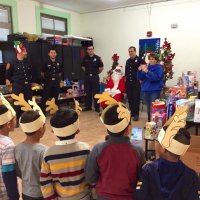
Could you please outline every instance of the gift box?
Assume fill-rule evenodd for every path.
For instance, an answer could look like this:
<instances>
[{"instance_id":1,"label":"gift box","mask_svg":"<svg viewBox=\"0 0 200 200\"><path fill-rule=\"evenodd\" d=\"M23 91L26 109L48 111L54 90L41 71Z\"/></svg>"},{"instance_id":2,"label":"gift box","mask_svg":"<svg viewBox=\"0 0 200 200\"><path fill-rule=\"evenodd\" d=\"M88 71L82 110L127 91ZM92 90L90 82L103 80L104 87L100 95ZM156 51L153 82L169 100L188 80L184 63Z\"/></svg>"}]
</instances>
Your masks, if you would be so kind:
<instances>
[{"instance_id":1,"label":"gift box","mask_svg":"<svg viewBox=\"0 0 200 200\"><path fill-rule=\"evenodd\" d=\"M178 106L182 106L182 107L186 105L187 105L187 116L186 120L189 121L193 121L194 117L195 105L195 99L179 99L181 100L177 100L176 103L176 109Z\"/></svg>"},{"instance_id":2,"label":"gift box","mask_svg":"<svg viewBox=\"0 0 200 200\"><path fill-rule=\"evenodd\" d=\"M173 88L172 86L171 94L172 96L178 99L182 99L187 98L187 87L174 86Z\"/></svg>"},{"instance_id":3,"label":"gift box","mask_svg":"<svg viewBox=\"0 0 200 200\"><path fill-rule=\"evenodd\" d=\"M195 105L194 118L194 122L199 123L200 123L200 99L195 99Z\"/></svg>"},{"instance_id":4,"label":"gift box","mask_svg":"<svg viewBox=\"0 0 200 200\"><path fill-rule=\"evenodd\" d=\"M163 89L163 93L165 98L168 98L170 96L172 89L172 87L165 86Z\"/></svg>"},{"instance_id":5,"label":"gift box","mask_svg":"<svg viewBox=\"0 0 200 200\"><path fill-rule=\"evenodd\" d=\"M145 138L149 139L153 139L157 137L156 127L156 123L154 122L146 122L145 131Z\"/></svg>"},{"instance_id":6,"label":"gift box","mask_svg":"<svg viewBox=\"0 0 200 200\"><path fill-rule=\"evenodd\" d=\"M167 105L167 118L166 116L167 120L172 117L172 116L174 113L176 109L176 103L172 101L169 101Z\"/></svg>"}]
</instances>

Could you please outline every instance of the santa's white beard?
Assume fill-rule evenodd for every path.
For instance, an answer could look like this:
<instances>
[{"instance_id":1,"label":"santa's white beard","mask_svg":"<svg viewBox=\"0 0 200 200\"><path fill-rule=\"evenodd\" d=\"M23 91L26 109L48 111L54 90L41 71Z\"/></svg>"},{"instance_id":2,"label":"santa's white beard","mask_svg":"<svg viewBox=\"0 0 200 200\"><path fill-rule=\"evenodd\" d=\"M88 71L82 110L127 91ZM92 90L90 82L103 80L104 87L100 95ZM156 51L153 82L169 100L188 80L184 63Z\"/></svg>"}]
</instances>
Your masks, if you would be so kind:
<instances>
[{"instance_id":1,"label":"santa's white beard","mask_svg":"<svg viewBox=\"0 0 200 200\"><path fill-rule=\"evenodd\" d=\"M112 77L113 82L115 83L119 83L119 82L122 77L120 74L114 74Z\"/></svg>"}]
</instances>

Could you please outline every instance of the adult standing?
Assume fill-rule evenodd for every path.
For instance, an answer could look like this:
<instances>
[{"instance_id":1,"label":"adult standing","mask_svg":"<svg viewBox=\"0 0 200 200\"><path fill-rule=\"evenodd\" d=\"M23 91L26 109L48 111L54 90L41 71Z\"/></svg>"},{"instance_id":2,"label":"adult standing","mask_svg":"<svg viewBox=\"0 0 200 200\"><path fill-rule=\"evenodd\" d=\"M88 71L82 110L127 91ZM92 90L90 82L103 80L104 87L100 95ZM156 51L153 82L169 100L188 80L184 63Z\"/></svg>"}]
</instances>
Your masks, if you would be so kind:
<instances>
[{"instance_id":1,"label":"adult standing","mask_svg":"<svg viewBox=\"0 0 200 200\"><path fill-rule=\"evenodd\" d=\"M163 70L162 66L157 62L159 62L159 58L157 54L153 53L150 53L148 57L149 63L148 65L141 65L138 69L137 75L138 79L142 81L142 90L144 102L147 106L148 121L152 120L151 119L151 105L155 100L160 98L160 94L163 87Z\"/></svg>"},{"instance_id":2,"label":"adult standing","mask_svg":"<svg viewBox=\"0 0 200 200\"><path fill-rule=\"evenodd\" d=\"M126 61L125 71L126 83L126 90L129 106L130 111L131 109L131 116L132 116L134 121L138 121L139 119L139 115L140 97L141 87L140 82L137 78L137 74L138 68L140 65L144 63L144 61L137 56L136 53L136 49L134 46L130 46L128 50L130 58Z\"/></svg>"},{"instance_id":3,"label":"adult standing","mask_svg":"<svg viewBox=\"0 0 200 200\"><path fill-rule=\"evenodd\" d=\"M21 93L25 94L24 95L24 99L27 101L32 99L32 91L31 87L32 81L32 68L31 64L27 61L27 53L26 49L22 43L18 41L14 42L14 44L17 56L16 60L12 63L8 64L6 68L6 85L8 85L8 86L12 84L12 93L18 95ZM16 110L17 122L17 128L18 126L19 121L18 121L21 114L21 110L19 106L14 106L15 112Z\"/></svg>"},{"instance_id":4,"label":"adult standing","mask_svg":"<svg viewBox=\"0 0 200 200\"><path fill-rule=\"evenodd\" d=\"M49 58L42 68L41 75L44 79L44 84L42 100L42 109L45 114L45 105L46 101L50 98L55 98L55 101L58 106L58 97L60 89L60 82L62 79L63 72L63 68L61 64L57 59L57 53L55 49L54 48L50 48L48 54Z\"/></svg>"},{"instance_id":5,"label":"adult standing","mask_svg":"<svg viewBox=\"0 0 200 200\"><path fill-rule=\"evenodd\" d=\"M96 112L100 112L99 105L94 97L95 94L99 93L100 86L99 85L99 75L103 70L103 63L100 57L94 54L94 46L91 45L87 47L87 51L88 55L87 55L83 58L82 65L82 69L84 70L85 74L85 86L86 98L85 107L83 110L83 111L87 111L92 110L92 99L94 99L94 107Z\"/></svg>"}]
</instances>

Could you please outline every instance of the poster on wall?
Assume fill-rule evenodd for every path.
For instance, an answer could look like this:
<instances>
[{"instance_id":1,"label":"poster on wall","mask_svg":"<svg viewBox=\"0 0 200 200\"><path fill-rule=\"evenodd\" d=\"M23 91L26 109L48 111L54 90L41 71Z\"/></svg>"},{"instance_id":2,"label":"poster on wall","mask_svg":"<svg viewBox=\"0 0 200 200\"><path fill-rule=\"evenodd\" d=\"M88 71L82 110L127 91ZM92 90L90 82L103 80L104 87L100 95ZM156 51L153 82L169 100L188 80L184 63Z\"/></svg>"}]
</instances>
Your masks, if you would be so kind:
<instances>
[{"instance_id":1,"label":"poster on wall","mask_svg":"<svg viewBox=\"0 0 200 200\"><path fill-rule=\"evenodd\" d=\"M153 38L149 39L140 39L139 42L139 57L143 57L144 55L147 51L151 51L157 53L159 52L160 44L160 38Z\"/></svg>"}]
</instances>

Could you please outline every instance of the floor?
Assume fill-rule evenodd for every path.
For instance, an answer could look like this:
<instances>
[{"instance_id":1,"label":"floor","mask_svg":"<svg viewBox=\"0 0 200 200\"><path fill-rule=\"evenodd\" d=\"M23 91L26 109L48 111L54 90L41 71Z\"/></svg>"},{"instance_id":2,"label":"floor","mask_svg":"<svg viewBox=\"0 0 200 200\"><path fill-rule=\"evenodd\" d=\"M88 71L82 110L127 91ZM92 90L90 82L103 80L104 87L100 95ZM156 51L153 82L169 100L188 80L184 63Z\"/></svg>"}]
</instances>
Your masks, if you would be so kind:
<instances>
[{"instance_id":1,"label":"floor","mask_svg":"<svg viewBox=\"0 0 200 200\"><path fill-rule=\"evenodd\" d=\"M106 129L101 122L99 118L99 114L94 111L89 111L85 112L81 112L80 119L80 132L77 136L78 141L86 142L90 145L91 149L96 143L103 141L106 135ZM50 146L54 145L56 140L57 140L55 136L51 131L51 128L49 122L50 117L51 116L47 117L46 127L46 131L42 139L41 138L41 143L46 144L44 145ZM21 128L16 128L14 132L10 134L10 136L13 140L15 144L17 144L21 142L25 139L25 135L22 131ZM132 126L135 127L144 127L147 119L146 114L145 112L141 112L140 116L140 120L136 122L132 120Z\"/></svg>"}]
</instances>

